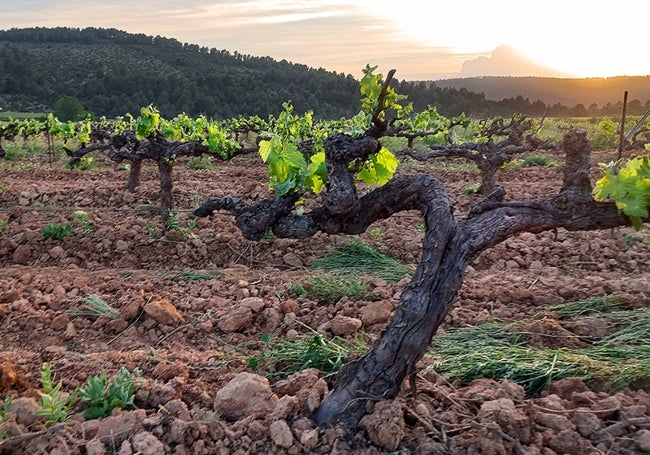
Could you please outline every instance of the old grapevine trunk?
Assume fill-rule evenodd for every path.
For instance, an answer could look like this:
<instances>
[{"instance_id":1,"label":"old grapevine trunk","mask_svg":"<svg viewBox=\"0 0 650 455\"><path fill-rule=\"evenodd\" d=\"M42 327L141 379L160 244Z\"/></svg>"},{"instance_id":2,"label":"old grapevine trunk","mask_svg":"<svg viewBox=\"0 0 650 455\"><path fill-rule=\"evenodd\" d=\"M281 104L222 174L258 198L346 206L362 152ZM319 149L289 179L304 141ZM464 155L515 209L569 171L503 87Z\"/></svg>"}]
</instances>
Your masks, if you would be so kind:
<instances>
[{"instance_id":1,"label":"old grapevine trunk","mask_svg":"<svg viewBox=\"0 0 650 455\"><path fill-rule=\"evenodd\" d=\"M329 139L325 142L329 181L323 205L301 216L290 214L297 198L286 195L251 205L238 198L211 198L193 212L198 216L209 216L216 210L225 210L234 214L238 226L247 238L257 241L271 228L277 237L306 238L318 232L356 234L366 231L371 224L405 210L419 210L424 218L426 228L420 263L410 283L402 293L400 302L388 326L365 355L343 367L333 389L312 417L320 426L341 423L348 428L354 428L365 412L368 401L397 397L406 376L415 373L416 365L428 348L434 335L458 296L466 267L480 252L522 231L535 233L560 227L570 230L592 230L631 224L628 218L620 215L614 203L597 203L592 199L589 175L591 147L584 131L573 130L565 136L563 146L567 155L563 186L558 194L548 199L521 201L504 201L504 191L500 187L472 208L466 219L456 220L442 182L429 175L411 175L394 178L385 185L359 198L349 173L349 163L378 149L380 134L366 136L360 139L340 136Z\"/></svg>"},{"instance_id":2,"label":"old grapevine trunk","mask_svg":"<svg viewBox=\"0 0 650 455\"><path fill-rule=\"evenodd\" d=\"M368 400L380 400L397 396L406 377L415 372L415 365L429 347L433 336L456 300L462 283L465 268L480 252L521 231L539 232L560 227L575 230L601 229L630 223L612 205L593 202L589 180L590 146L583 132L572 131L565 139L564 145L567 157L563 190L556 196L547 200L502 202L503 192L498 190L474 208L465 220L457 222L453 218L448 200L440 183L432 178L425 178L414 193L426 224L426 230L421 261L412 280L402 294L400 302L391 321L378 340L364 356L343 368L333 389L313 416L318 425L338 423L353 429L364 414Z\"/></svg>"}]
</instances>

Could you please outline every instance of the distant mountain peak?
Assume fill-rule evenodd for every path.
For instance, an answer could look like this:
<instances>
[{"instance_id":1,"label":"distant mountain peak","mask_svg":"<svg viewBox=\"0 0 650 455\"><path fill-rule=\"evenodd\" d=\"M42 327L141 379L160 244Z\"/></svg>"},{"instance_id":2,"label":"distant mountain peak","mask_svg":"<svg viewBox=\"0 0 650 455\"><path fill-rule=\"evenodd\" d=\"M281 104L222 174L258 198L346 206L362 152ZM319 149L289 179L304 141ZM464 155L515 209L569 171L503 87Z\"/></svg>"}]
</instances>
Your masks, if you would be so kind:
<instances>
[{"instance_id":1,"label":"distant mountain peak","mask_svg":"<svg viewBox=\"0 0 650 455\"><path fill-rule=\"evenodd\" d=\"M522 77L526 76L535 77L567 77L568 75L544 66L524 56L512 47L504 44L498 47L493 50L490 57L483 56L464 62L460 71L457 76L463 78L489 76L501 76Z\"/></svg>"}]
</instances>

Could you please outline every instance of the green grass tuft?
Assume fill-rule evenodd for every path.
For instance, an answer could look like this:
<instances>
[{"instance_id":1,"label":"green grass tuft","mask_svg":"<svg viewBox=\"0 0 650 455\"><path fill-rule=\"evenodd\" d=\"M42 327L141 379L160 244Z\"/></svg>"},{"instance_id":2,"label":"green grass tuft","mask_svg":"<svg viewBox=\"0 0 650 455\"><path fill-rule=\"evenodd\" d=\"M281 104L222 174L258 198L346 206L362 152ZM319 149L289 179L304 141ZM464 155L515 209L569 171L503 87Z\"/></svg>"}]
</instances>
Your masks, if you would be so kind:
<instances>
[{"instance_id":1,"label":"green grass tuft","mask_svg":"<svg viewBox=\"0 0 650 455\"><path fill-rule=\"evenodd\" d=\"M248 358L248 367L263 374L268 378L279 379L285 378L290 375L308 368L316 368L326 376L331 376L337 373L341 366L348 362L352 355L361 355L366 349L362 338L356 344L339 337L329 338L322 334L311 331L314 333L291 338L278 338L272 335L266 335L262 338L263 349L257 354Z\"/></svg>"},{"instance_id":2,"label":"green grass tuft","mask_svg":"<svg viewBox=\"0 0 650 455\"><path fill-rule=\"evenodd\" d=\"M292 284L288 286L288 290L294 294L306 296L312 299L328 303L335 303L345 296L347 296L355 300L371 299L373 295L369 288L368 284L354 277L338 277L323 275L317 276L310 276L306 278L299 284Z\"/></svg>"},{"instance_id":3,"label":"green grass tuft","mask_svg":"<svg viewBox=\"0 0 650 455\"><path fill-rule=\"evenodd\" d=\"M650 347L647 342L650 337L650 308L624 311L618 309L623 301L614 296L589 299L551 307L560 314L573 320L578 317L604 319L611 325L613 333L590 343L584 349L548 348L535 347L528 344L531 334L524 329L527 321L518 321L513 323L493 322L470 327L450 328L443 334L435 336L433 347L429 352L433 361L430 367L449 380L457 380L465 385L477 378L488 378L498 380L510 379L524 387L528 394L535 395L542 391L551 381L571 376L578 376L587 382L596 380L603 381L610 387L624 388L637 381L650 381Z\"/></svg>"},{"instance_id":4,"label":"green grass tuft","mask_svg":"<svg viewBox=\"0 0 650 455\"><path fill-rule=\"evenodd\" d=\"M177 270L170 270L163 273L163 277L169 278L173 281L181 281L185 282L200 281L205 281L220 277L220 273L216 272L204 272Z\"/></svg>"},{"instance_id":5,"label":"green grass tuft","mask_svg":"<svg viewBox=\"0 0 650 455\"><path fill-rule=\"evenodd\" d=\"M556 312L561 317L578 317L588 314L609 312L625 303L621 297L614 295L607 295L603 296L599 296L577 301L564 303L547 307L546 309Z\"/></svg>"},{"instance_id":6,"label":"green grass tuft","mask_svg":"<svg viewBox=\"0 0 650 455\"><path fill-rule=\"evenodd\" d=\"M412 269L400 261L376 250L360 239L351 239L329 251L324 257L318 259L314 262L313 269L323 270L335 275L363 276L368 275L394 282L412 274Z\"/></svg>"},{"instance_id":7,"label":"green grass tuft","mask_svg":"<svg viewBox=\"0 0 650 455\"><path fill-rule=\"evenodd\" d=\"M119 311L111 306L103 299L95 295L90 295L81 299L85 307L81 310L72 311L69 313L73 316L84 316L98 318L105 315L112 319L116 319L119 315Z\"/></svg>"}]
</instances>

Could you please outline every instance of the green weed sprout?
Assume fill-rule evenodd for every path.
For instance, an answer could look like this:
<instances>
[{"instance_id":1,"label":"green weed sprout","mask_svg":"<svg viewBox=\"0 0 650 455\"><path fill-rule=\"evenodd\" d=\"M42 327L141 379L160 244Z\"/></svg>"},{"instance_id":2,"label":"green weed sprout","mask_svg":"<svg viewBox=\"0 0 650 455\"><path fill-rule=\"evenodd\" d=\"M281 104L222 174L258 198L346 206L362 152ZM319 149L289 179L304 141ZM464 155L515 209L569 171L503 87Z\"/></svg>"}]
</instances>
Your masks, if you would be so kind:
<instances>
[{"instance_id":1,"label":"green weed sprout","mask_svg":"<svg viewBox=\"0 0 650 455\"><path fill-rule=\"evenodd\" d=\"M50 364L46 362L42 366L41 380L43 392L40 392L40 398L37 402L38 408L35 412L36 415L41 416L45 418L45 424L48 426L69 420L72 414L72 409L79 399L78 389L75 389L69 393L61 392L62 382L60 380L55 386L53 382L53 377Z\"/></svg>"},{"instance_id":2,"label":"green weed sprout","mask_svg":"<svg viewBox=\"0 0 650 455\"><path fill-rule=\"evenodd\" d=\"M75 218L80 225L84 233L88 237L94 237L94 228L93 224L89 220L88 215L84 210L79 210L74 212Z\"/></svg>"},{"instance_id":3,"label":"green weed sprout","mask_svg":"<svg viewBox=\"0 0 650 455\"><path fill-rule=\"evenodd\" d=\"M67 237L74 236L74 225L70 222L68 222L64 224L58 223L51 223L41 229L41 234L45 239L62 240Z\"/></svg>"},{"instance_id":4,"label":"green weed sprout","mask_svg":"<svg viewBox=\"0 0 650 455\"><path fill-rule=\"evenodd\" d=\"M125 409L133 406L136 385L134 379L134 375L122 366L117 376L113 378L108 382L106 372L102 372L97 376L93 376L89 377L85 386L80 391L80 401L89 405L84 411L83 414L85 418L90 419L105 417L111 414L112 410L115 408Z\"/></svg>"},{"instance_id":5,"label":"green weed sprout","mask_svg":"<svg viewBox=\"0 0 650 455\"><path fill-rule=\"evenodd\" d=\"M12 398L10 395L6 395L3 403L0 407L0 427L1 427L6 418L7 415L11 407L12 403ZM4 439L5 435L6 437L6 432L0 429L0 440Z\"/></svg>"}]
</instances>

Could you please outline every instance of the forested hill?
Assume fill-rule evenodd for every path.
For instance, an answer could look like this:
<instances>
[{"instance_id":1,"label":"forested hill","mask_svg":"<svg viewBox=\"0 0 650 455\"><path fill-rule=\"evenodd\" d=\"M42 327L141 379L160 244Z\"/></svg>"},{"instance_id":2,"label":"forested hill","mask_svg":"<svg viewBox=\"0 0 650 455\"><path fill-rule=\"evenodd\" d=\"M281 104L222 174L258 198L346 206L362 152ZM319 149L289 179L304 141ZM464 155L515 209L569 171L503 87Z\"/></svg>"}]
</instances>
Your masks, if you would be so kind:
<instances>
[{"instance_id":1,"label":"forested hill","mask_svg":"<svg viewBox=\"0 0 650 455\"><path fill-rule=\"evenodd\" d=\"M520 96L534 100L541 100L547 104L554 104L558 103L570 106L581 104L588 108L593 102L603 107L608 103L615 104L623 101L624 91L628 91L628 99L644 102L650 98L650 76L624 76L605 78L586 78L582 79L568 78L510 77L480 77L434 81L435 86L458 89L464 88L470 91L484 93L487 100L501 100L505 98Z\"/></svg>"},{"instance_id":2,"label":"forested hill","mask_svg":"<svg viewBox=\"0 0 650 455\"><path fill-rule=\"evenodd\" d=\"M297 111L313 110L315 114L324 118L334 118L356 114L360 108L358 81L352 76L265 57L256 57L179 42L174 39L127 33L113 29L32 28L0 30L0 106L6 109L43 111L50 108L60 96L76 96L87 110L99 115L112 116L138 112L139 107L153 103L166 115L172 116L180 112L191 114L205 114L217 118L227 118L241 114L265 116L282 110L282 103L290 100Z\"/></svg>"},{"instance_id":3,"label":"forested hill","mask_svg":"<svg viewBox=\"0 0 650 455\"><path fill-rule=\"evenodd\" d=\"M355 114L360 110L359 81L352 76L294 63L180 42L172 38L127 33L116 29L86 28L39 28L0 30L0 110L42 112L52 110L56 100L63 96L75 96L89 113L111 117L127 113L138 114L139 108L153 103L167 118L182 112L192 115L205 114L214 118L255 115L263 117L280 112L284 102L291 101L298 114L311 109L317 118L334 119ZM407 95L417 112L435 105L443 116L455 116L463 113L475 117L510 116L516 113L533 116L592 116L620 114L620 103L624 90L630 90L629 114L642 115L650 106L650 76L642 89L636 78L629 78L629 86L625 84L608 91L597 87L584 91L580 87L594 85L588 80L575 80L577 85L566 88L565 93L583 94L585 98L568 98L560 101L549 91L543 91L555 80L542 78L478 78L481 84L470 86L471 79L430 83L394 79L393 84L399 93Z\"/></svg>"}]
</instances>

